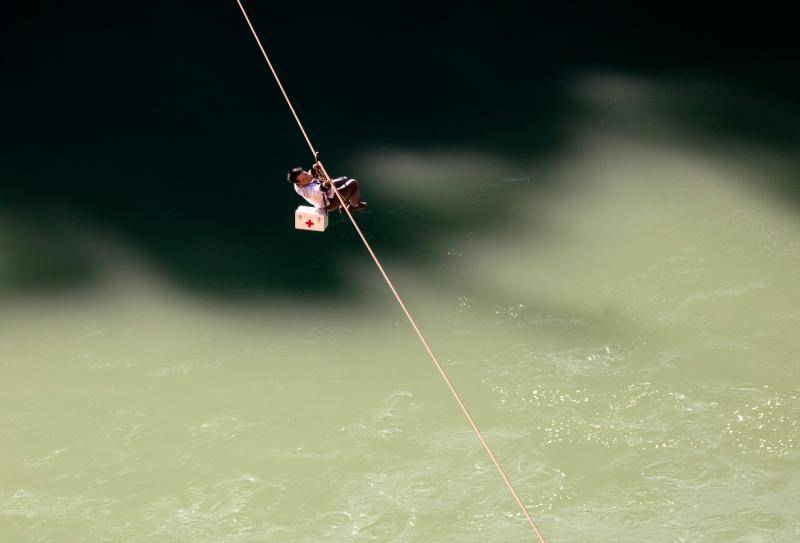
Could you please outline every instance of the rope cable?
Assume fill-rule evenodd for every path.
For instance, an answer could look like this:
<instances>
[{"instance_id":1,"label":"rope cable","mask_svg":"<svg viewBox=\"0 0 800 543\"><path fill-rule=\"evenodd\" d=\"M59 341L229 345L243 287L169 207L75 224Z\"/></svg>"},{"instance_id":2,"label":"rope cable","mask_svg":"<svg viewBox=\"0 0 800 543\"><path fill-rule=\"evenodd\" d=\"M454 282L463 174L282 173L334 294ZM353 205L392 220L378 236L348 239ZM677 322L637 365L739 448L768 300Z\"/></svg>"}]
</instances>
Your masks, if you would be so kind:
<instances>
[{"instance_id":1,"label":"rope cable","mask_svg":"<svg viewBox=\"0 0 800 543\"><path fill-rule=\"evenodd\" d=\"M295 120L311 151L312 155L316 157L317 153L285 89L269 57L266 52L244 7L240 0L236 0L239 6L247 24L261 51L274 78Z\"/></svg>"},{"instance_id":2,"label":"rope cable","mask_svg":"<svg viewBox=\"0 0 800 543\"><path fill-rule=\"evenodd\" d=\"M547 543L543 534L524 504L503 467L469 412L460 395L428 343L420 328L402 299L377 256L353 216L348 205L342 197L335 185L331 183L334 193L390 290L394 296L433 363L440 374L468 422L474 432L501 476L511 494L530 525L537 535L540 543ZM273 66L271 61L254 28L241 1L236 0L249 27L283 95L315 159L318 160L318 155L300 119ZM329 181L331 179L323 164L319 162L322 172Z\"/></svg>"}]
</instances>

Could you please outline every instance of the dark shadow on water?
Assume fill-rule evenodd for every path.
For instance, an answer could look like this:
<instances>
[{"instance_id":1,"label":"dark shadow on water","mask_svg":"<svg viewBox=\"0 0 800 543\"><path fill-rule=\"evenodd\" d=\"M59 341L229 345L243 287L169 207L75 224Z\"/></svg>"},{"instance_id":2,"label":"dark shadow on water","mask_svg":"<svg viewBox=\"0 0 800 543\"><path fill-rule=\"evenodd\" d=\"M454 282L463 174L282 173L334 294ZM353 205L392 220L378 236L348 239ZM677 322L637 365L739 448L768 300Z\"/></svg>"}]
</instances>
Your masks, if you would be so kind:
<instances>
[{"instance_id":1,"label":"dark shadow on water","mask_svg":"<svg viewBox=\"0 0 800 543\"><path fill-rule=\"evenodd\" d=\"M4 125L0 150L0 214L16 226L2 226L14 243L3 251L9 261L0 277L0 293L70 288L95 278L92 260L50 214L73 216L125 243L179 285L202 294L231 297L274 292L319 297L354 295L357 291L347 277L347 261L365 256L351 229L336 215L331 230L320 236L292 230L293 208L298 202L284 178L288 167L309 162L306 148L234 4L169 2L138 11L104 10L101 17L91 6L50 8L32 2L4 30L2 59L6 80L0 102ZM578 107L565 89L567 75L584 66L611 66L642 72L674 62L664 48L653 56L630 54L630 39L653 49L660 35L606 33L595 30L589 19L576 23L564 10L546 13L553 27L530 33L507 30L522 15L512 6L481 8L468 3L445 3L437 7L412 5L389 21L377 12L321 8L313 19L298 6L252 7L255 24L268 42L284 80L328 166L338 172L364 150L384 147L427 151L468 149L510 164L542 161L557 155L565 140L564 125ZM798 113L787 87L799 88L797 78L773 74L754 83L747 78L752 60L740 67L724 68L722 77L747 93L766 96L774 121L764 121L753 101L726 104L691 96L674 107L675 118L699 131L757 140L785 152L797 145L796 119L786 120L782 112ZM360 178L373 211L360 216L379 253L433 267L437 262L430 248L438 238L474 227L474 213L392 201L374 180ZM492 210L504 205L503 190L479 192L481 208ZM482 213L479 227L487 231L504 223L502 213ZM407 221L386 220L381 211L395 211L402 204ZM555 40L565 32L575 32L582 40ZM520 171L511 167L486 183ZM325 39L313 27L326 21ZM605 44L606 57L597 54L597 41ZM716 59L696 60L697 70Z\"/></svg>"}]
</instances>

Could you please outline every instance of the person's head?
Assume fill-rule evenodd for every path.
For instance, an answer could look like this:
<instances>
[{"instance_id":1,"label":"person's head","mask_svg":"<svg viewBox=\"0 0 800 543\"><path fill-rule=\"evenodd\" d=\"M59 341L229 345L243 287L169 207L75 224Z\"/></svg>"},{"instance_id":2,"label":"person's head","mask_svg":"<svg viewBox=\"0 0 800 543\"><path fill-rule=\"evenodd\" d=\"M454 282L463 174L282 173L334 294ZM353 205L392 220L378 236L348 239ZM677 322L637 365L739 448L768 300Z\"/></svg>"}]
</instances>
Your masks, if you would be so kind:
<instances>
[{"instance_id":1,"label":"person's head","mask_svg":"<svg viewBox=\"0 0 800 543\"><path fill-rule=\"evenodd\" d=\"M310 183L314 179L310 172L304 170L300 167L295 167L289 171L287 177L290 182L298 185L302 187Z\"/></svg>"}]
</instances>

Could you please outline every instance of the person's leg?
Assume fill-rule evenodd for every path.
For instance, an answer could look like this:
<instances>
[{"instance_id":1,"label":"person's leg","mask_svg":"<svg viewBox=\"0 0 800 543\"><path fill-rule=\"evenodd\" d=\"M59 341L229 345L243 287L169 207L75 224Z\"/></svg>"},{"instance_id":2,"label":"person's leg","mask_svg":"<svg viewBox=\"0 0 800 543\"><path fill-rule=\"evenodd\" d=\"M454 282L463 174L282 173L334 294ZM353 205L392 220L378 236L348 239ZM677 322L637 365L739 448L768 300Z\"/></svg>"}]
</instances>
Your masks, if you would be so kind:
<instances>
[{"instance_id":1,"label":"person's leg","mask_svg":"<svg viewBox=\"0 0 800 543\"><path fill-rule=\"evenodd\" d=\"M328 198L328 206L326 207L326 211L330 212L336 210L340 208L340 204L339 200L334 196L336 195L331 195L333 196Z\"/></svg>"},{"instance_id":2,"label":"person's leg","mask_svg":"<svg viewBox=\"0 0 800 543\"><path fill-rule=\"evenodd\" d=\"M347 195L345 199L350 205L356 207L360 205L361 199L360 191L358 182L354 179L348 179L344 185L343 188Z\"/></svg>"},{"instance_id":3,"label":"person's leg","mask_svg":"<svg viewBox=\"0 0 800 543\"><path fill-rule=\"evenodd\" d=\"M350 205L356 207L360 204L361 198L358 182L354 179L342 178L338 178L331 181L337 189L343 200Z\"/></svg>"},{"instance_id":4,"label":"person's leg","mask_svg":"<svg viewBox=\"0 0 800 543\"><path fill-rule=\"evenodd\" d=\"M333 190L328 190L327 195L329 204L326 210L330 212L340 208L341 204L339 200L336 196ZM340 177L331 180L331 184L335 186L337 190L341 188L347 180L347 177ZM345 198L345 202L347 201Z\"/></svg>"}]
</instances>

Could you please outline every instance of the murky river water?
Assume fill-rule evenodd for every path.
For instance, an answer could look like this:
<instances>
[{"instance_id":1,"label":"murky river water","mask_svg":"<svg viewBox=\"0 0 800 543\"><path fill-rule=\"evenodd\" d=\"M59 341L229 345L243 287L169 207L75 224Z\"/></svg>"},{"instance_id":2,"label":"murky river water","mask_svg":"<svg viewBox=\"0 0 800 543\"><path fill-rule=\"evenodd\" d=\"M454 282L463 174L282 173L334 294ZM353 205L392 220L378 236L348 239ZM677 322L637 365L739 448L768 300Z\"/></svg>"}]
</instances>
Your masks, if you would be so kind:
<instances>
[{"instance_id":1,"label":"murky river water","mask_svg":"<svg viewBox=\"0 0 800 543\"><path fill-rule=\"evenodd\" d=\"M648 135L651 119L636 102L640 86L613 78L587 81L575 91L600 113L574 119L570 147L546 161L515 165L477 151L377 149L351 159L360 176L399 203L387 212L377 208L361 217L381 254L381 225L391 220L401 230L427 212L460 217L464 223L418 248L428 259L388 258L386 265L545 534L553 541L797 541L800 536L800 274L800 214L795 202L765 188L765 179L798 171L796 158L742 146L681 144ZM531 542L532 533L364 253L345 270L357 288L344 300L268 296L229 303L177 289L133 249L88 228L82 231L105 270L89 288L43 296L8 296L0 309L0 542L50 541L279 542ZM601 99L619 85L628 118ZM350 232L337 215L327 237ZM0 237L14 239L14 226L4 224ZM297 255L298 273L310 273Z\"/></svg>"}]
</instances>

